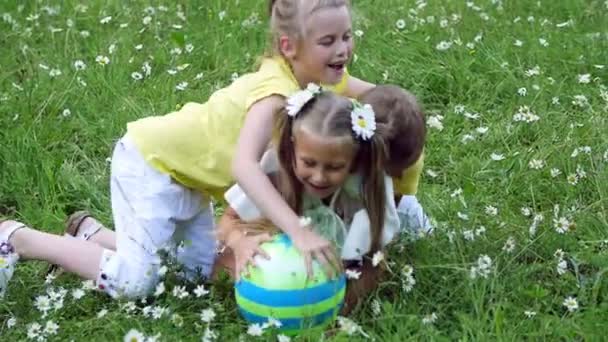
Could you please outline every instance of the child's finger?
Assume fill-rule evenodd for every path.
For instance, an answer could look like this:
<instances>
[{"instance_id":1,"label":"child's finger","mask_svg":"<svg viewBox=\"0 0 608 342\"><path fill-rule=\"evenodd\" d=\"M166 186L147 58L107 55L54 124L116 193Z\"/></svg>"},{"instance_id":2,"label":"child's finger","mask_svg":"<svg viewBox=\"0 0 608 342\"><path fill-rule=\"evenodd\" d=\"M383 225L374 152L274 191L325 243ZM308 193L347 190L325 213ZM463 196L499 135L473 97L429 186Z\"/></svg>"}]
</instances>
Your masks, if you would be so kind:
<instances>
[{"instance_id":1,"label":"child's finger","mask_svg":"<svg viewBox=\"0 0 608 342\"><path fill-rule=\"evenodd\" d=\"M304 258L307 275L307 279L311 279L313 277L312 270L312 258L311 253L307 252L305 253L304 254Z\"/></svg>"},{"instance_id":2,"label":"child's finger","mask_svg":"<svg viewBox=\"0 0 608 342\"><path fill-rule=\"evenodd\" d=\"M261 256L262 257L267 260L270 260L271 257L270 256L268 253L260 248L257 248L256 250L256 254Z\"/></svg>"},{"instance_id":3,"label":"child's finger","mask_svg":"<svg viewBox=\"0 0 608 342\"><path fill-rule=\"evenodd\" d=\"M335 275L335 272L334 265L330 263L325 254L323 250L322 250L318 252L315 252L315 257L324 270L329 279L333 279Z\"/></svg>"},{"instance_id":4,"label":"child's finger","mask_svg":"<svg viewBox=\"0 0 608 342\"><path fill-rule=\"evenodd\" d=\"M334 249L330 248L326 248L325 250L324 248L324 253L329 262L332 266L338 273L341 272L342 266L341 260L339 258L336 254Z\"/></svg>"}]
</instances>

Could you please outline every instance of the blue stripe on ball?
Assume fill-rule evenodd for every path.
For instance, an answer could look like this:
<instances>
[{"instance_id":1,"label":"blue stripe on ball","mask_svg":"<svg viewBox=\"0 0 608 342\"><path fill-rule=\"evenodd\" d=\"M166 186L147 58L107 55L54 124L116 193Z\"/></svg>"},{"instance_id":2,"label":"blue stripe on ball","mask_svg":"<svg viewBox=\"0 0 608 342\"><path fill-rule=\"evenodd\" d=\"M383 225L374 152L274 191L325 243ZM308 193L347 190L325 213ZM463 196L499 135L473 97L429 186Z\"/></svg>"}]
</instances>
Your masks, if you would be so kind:
<instances>
[{"instance_id":1,"label":"blue stripe on ball","mask_svg":"<svg viewBox=\"0 0 608 342\"><path fill-rule=\"evenodd\" d=\"M317 304L322 301L332 298L337 294L338 290L345 286L346 282L344 275L341 275L338 279L323 284L308 288L296 290L278 290L276 289L270 290L262 288L246 280L242 279L236 284L236 288L239 294L244 297L259 304L275 307L290 307Z\"/></svg>"},{"instance_id":2,"label":"blue stripe on ball","mask_svg":"<svg viewBox=\"0 0 608 342\"><path fill-rule=\"evenodd\" d=\"M316 326L325 322L333 318L336 313L342 308L342 303L336 307L319 314L311 317L301 318L286 318L278 319L282 324L280 328L281 330L286 329L297 329L309 327ZM269 317L265 317L257 315L239 307L239 310L242 315L248 322L253 323L263 324L269 322Z\"/></svg>"}]
</instances>

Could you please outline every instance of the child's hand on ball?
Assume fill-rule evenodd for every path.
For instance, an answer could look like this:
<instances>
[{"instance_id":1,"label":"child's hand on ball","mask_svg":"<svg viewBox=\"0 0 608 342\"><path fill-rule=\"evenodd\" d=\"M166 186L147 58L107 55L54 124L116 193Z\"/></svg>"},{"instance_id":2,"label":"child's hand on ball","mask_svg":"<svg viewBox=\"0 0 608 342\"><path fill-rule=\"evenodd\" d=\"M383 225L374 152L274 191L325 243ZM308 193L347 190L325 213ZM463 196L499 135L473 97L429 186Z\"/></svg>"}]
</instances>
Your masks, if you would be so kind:
<instances>
[{"instance_id":1,"label":"child's hand on ball","mask_svg":"<svg viewBox=\"0 0 608 342\"><path fill-rule=\"evenodd\" d=\"M260 248L261 244L272 240L270 234L266 233L260 233L262 234L249 235L243 234L231 244L235 260L235 273L236 281L238 281L242 272L248 275L248 265L255 267L256 265L254 258L257 254L267 259L271 259L266 252Z\"/></svg>"},{"instance_id":2,"label":"child's hand on ball","mask_svg":"<svg viewBox=\"0 0 608 342\"><path fill-rule=\"evenodd\" d=\"M307 225L298 230L290 236L293 244L300 252L304 256L305 260L308 277L312 277L312 260L313 258L317 260L323 268L330 279L337 276L341 269L341 263L337 257L333 246L331 242L322 237L312 230Z\"/></svg>"}]
</instances>

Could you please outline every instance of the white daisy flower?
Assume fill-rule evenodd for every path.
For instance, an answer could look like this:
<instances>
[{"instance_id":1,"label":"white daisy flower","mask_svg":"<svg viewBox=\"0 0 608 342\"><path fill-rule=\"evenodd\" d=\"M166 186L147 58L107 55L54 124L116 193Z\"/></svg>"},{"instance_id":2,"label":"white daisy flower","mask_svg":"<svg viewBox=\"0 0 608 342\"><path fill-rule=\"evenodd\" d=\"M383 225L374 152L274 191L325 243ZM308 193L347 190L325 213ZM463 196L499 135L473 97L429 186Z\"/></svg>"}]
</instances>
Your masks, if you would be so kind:
<instances>
[{"instance_id":1,"label":"white daisy flower","mask_svg":"<svg viewBox=\"0 0 608 342\"><path fill-rule=\"evenodd\" d=\"M74 68L77 70L85 70L86 68L86 64L81 60L76 60L74 63Z\"/></svg>"},{"instance_id":2,"label":"white daisy flower","mask_svg":"<svg viewBox=\"0 0 608 342\"><path fill-rule=\"evenodd\" d=\"M103 66L108 65L110 63L110 59L106 56L100 55L98 55L95 60L97 63Z\"/></svg>"},{"instance_id":3,"label":"white daisy flower","mask_svg":"<svg viewBox=\"0 0 608 342\"><path fill-rule=\"evenodd\" d=\"M15 317L12 317L8 319L6 323L7 324L7 328L9 328L9 329L13 327L17 324L17 321Z\"/></svg>"},{"instance_id":4,"label":"white daisy flower","mask_svg":"<svg viewBox=\"0 0 608 342\"><path fill-rule=\"evenodd\" d=\"M298 91L289 97L286 102L286 108L288 116L295 117L299 113L306 103L308 103L314 96L320 92L320 88L317 84L309 83L306 89Z\"/></svg>"},{"instance_id":5,"label":"white daisy flower","mask_svg":"<svg viewBox=\"0 0 608 342\"><path fill-rule=\"evenodd\" d=\"M188 82L184 81L182 82L181 82L177 85L176 85L175 89L179 91L184 91L188 86Z\"/></svg>"},{"instance_id":6,"label":"white daisy flower","mask_svg":"<svg viewBox=\"0 0 608 342\"><path fill-rule=\"evenodd\" d=\"M538 314L534 311L526 310L525 312L524 310L524 315L528 318L532 318Z\"/></svg>"},{"instance_id":7,"label":"white daisy flower","mask_svg":"<svg viewBox=\"0 0 608 342\"><path fill-rule=\"evenodd\" d=\"M443 120L443 116L441 115L434 115L430 117L429 117L427 121L427 125L432 128L434 128L440 131L442 131L444 128L442 121Z\"/></svg>"},{"instance_id":8,"label":"white daisy flower","mask_svg":"<svg viewBox=\"0 0 608 342\"><path fill-rule=\"evenodd\" d=\"M138 81L143 79L143 75L139 72L135 72L131 73L131 78L134 80Z\"/></svg>"},{"instance_id":9,"label":"white daisy flower","mask_svg":"<svg viewBox=\"0 0 608 342\"><path fill-rule=\"evenodd\" d=\"M159 282L156 287L155 291L153 295L156 297L157 297L164 293L165 291L165 287L164 282Z\"/></svg>"},{"instance_id":10,"label":"white daisy flower","mask_svg":"<svg viewBox=\"0 0 608 342\"><path fill-rule=\"evenodd\" d=\"M135 329L132 329L124 336L123 341L126 342L143 342L145 341L145 337L142 333Z\"/></svg>"},{"instance_id":11,"label":"white daisy flower","mask_svg":"<svg viewBox=\"0 0 608 342\"><path fill-rule=\"evenodd\" d=\"M256 323L252 324L250 324L247 331L247 334L253 336L261 336L263 333L264 332L262 327L260 324Z\"/></svg>"},{"instance_id":12,"label":"white daisy flower","mask_svg":"<svg viewBox=\"0 0 608 342\"><path fill-rule=\"evenodd\" d=\"M290 337L286 336L282 334L278 334L280 335L277 335L277 342L289 342L291 341Z\"/></svg>"},{"instance_id":13,"label":"white daisy flower","mask_svg":"<svg viewBox=\"0 0 608 342\"><path fill-rule=\"evenodd\" d=\"M585 84L590 83L591 81L591 75L589 74L579 74L578 77L578 83Z\"/></svg>"},{"instance_id":14,"label":"white daisy flower","mask_svg":"<svg viewBox=\"0 0 608 342\"><path fill-rule=\"evenodd\" d=\"M101 24L105 24L109 23L112 19L112 16L107 16L103 18L100 21Z\"/></svg>"},{"instance_id":15,"label":"white daisy flower","mask_svg":"<svg viewBox=\"0 0 608 342\"><path fill-rule=\"evenodd\" d=\"M216 314L213 309L209 308L202 311L200 316L202 321L205 322L209 323L213 321L213 320L216 316Z\"/></svg>"},{"instance_id":16,"label":"white daisy flower","mask_svg":"<svg viewBox=\"0 0 608 342\"><path fill-rule=\"evenodd\" d=\"M43 332L47 335L56 335L59 328L59 325L52 321L47 321Z\"/></svg>"},{"instance_id":17,"label":"white daisy flower","mask_svg":"<svg viewBox=\"0 0 608 342\"><path fill-rule=\"evenodd\" d=\"M372 264L375 268L376 267L378 266L380 262L384 260L384 254L382 251L378 251L373 255L372 260Z\"/></svg>"},{"instance_id":18,"label":"white daisy flower","mask_svg":"<svg viewBox=\"0 0 608 342\"><path fill-rule=\"evenodd\" d=\"M204 296L209 293L209 291L205 289L204 285L200 284L202 285L198 285L193 291L196 297L199 298L203 296Z\"/></svg>"},{"instance_id":19,"label":"white daisy flower","mask_svg":"<svg viewBox=\"0 0 608 342\"><path fill-rule=\"evenodd\" d=\"M578 303L576 298L570 296L566 298L563 303L563 306L565 306L569 312L573 312L577 310L579 307Z\"/></svg>"},{"instance_id":20,"label":"white daisy flower","mask_svg":"<svg viewBox=\"0 0 608 342\"><path fill-rule=\"evenodd\" d=\"M366 104L362 106L356 105L351 114L351 121L353 128L353 130L357 136L364 140L369 140L373 135L376 129L375 114L370 104Z\"/></svg>"},{"instance_id":21,"label":"white daisy flower","mask_svg":"<svg viewBox=\"0 0 608 342\"><path fill-rule=\"evenodd\" d=\"M348 279L359 279L361 274L361 272L353 269L347 269L345 270L345 274L347 278Z\"/></svg>"},{"instance_id":22,"label":"white daisy flower","mask_svg":"<svg viewBox=\"0 0 608 342\"><path fill-rule=\"evenodd\" d=\"M490 157L492 160L496 161L500 161L505 159L505 156L503 154L493 153L492 153Z\"/></svg>"},{"instance_id":23,"label":"white daisy flower","mask_svg":"<svg viewBox=\"0 0 608 342\"><path fill-rule=\"evenodd\" d=\"M397 29L401 30L405 28L406 24L405 20L404 19L400 19L396 21L395 25Z\"/></svg>"},{"instance_id":24,"label":"white daisy flower","mask_svg":"<svg viewBox=\"0 0 608 342\"><path fill-rule=\"evenodd\" d=\"M81 298L86 294L84 290L80 288L79 288L72 290L72 297L76 300L80 299Z\"/></svg>"},{"instance_id":25,"label":"white daisy flower","mask_svg":"<svg viewBox=\"0 0 608 342\"><path fill-rule=\"evenodd\" d=\"M437 319L437 316L435 312L432 313L428 315L425 315L422 320L422 323L426 325L435 323Z\"/></svg>"}]
</instances>

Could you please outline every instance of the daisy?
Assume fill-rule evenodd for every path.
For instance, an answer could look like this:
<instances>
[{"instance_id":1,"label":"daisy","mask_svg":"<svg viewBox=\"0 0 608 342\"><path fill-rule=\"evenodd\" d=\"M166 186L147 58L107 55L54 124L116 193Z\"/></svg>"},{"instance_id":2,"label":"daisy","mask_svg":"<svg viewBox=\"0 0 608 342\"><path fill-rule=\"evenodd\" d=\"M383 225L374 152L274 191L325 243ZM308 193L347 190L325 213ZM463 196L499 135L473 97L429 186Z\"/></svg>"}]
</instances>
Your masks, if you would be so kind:
<instances>
[{"instance_id":1,"label":"daisy","mask_svg":"<svg viewBox=\"0 0 608 342\"><path fill-rule=\"evenodd\" d=\"M500 161L505 159L505 156L502 154L492 153L490 157L492 160L496 161Z\"/></svg>"},{"instance_id":2,"label":"daisy","mask_svg":"<svg viewBox=\"0 0 608 342\"><path fill-rule=\"evenodd\" d=\"M525 312L524 310L524 315L528 318L532 318L538 314L534 311L532 311L526 310Z\"/></svg>"},{"instance_id":3,"label":"daisy","mask_svg":"<svg viewBox=\"0 0 608 342\"><path fill-rule=\"evenodd\" d=\"M216 316L216 314L213 309L209 308L202 311L200 317L201 315L201 320L204 322L210 323Z\"/></svg>"},{"instance_id":4,"label":"daisy","mask_svg":"<svg viewBox=\"0 0 608 342\"><path fill-rule=\"evenodd\" d=\"M348 279L359 279L361 274L361 272L353 269L347 269L345 270L345 274L347 278Z\"/></svg>"},{"instance_id":5,"label":"daisy","mask_svg":"<svg viewBox=\"0 0 608 342\"><path fill-rule=\"evenodd\" d=\"M314 96L320 92L320 88L317 84L309 83L306 89L298 91L286 99L286 110L288 115L292 117L296 116L300 111L304 105L310 101Z\"/></svg>"},{"instance_id":6,"label":"daisy","mask_svg":"<svg viewBox=\"0 0 608 342\"><path fill-rule=\"evenodd\" d=\"M439 51L445 51L451 48L452 44L452 42L444 41L442 41L438 43L435 48Z\"/></svg>"},{"instance_id":7,"label":"daisy","mask_svg":"<svg viewBox=\"0 0 608 342\"><path fill-rule=\"evenodd\" d=\"M380 262L384 260L384 254L382 251L378 251L373 255L372 260L372 264L375 268L376 267L378 266Z\"/></svg>"},{"instance_id":8,"label":"daisy","mask_svg":"<svg viewBox=\"0 0 608 342\"><path fill-rule=\"evenodd\" d=\"M496 216L498 213L498 209L496 207L489 205L485 207L485 213L492 216Z\"/></svg>"},{"instance_id":9,"label":"daisy","mask_svg":"<svg viewBox=\"0 0 608 342\"><path fill-rule=\"evenodd\" d=\"M73 65L74 65L74 68L79 71L81 70L85 70L86 68L86 64L81 60L76 60Z\"/></svg>"},{"instance_id":10,"label":"daisy","mask_svg":"<svg viewBox=\"0 0 608 342\"><path fill-rule=\"evenodd\" d=\"M100 21L101 24L105 24L109 23L112 19L112 16L109 16L102 18Z\"/></svg>"},{"instance_id":11,"label":"daisy","mask_svg":"<svg viewBox=\"0 0 608 342\"><path fill-rule=\"evenodd\" d=\"M193 291L197 298L204 296L209 293L209 291L205 289L204 285L200 284L202 285L198 285Z\"/></svg>"},{"instance_id":12,"label":"daisy","mask_svg":"<svg viewBox=\"0 0 608 342\"><path fill-rule=\"evenodd\" d=\"M57 69L51 69L49 72L49 76L53 78L61 75L62 74L61 70Z\"/></svg>"},{"instance_id":13,"label":"daisy","mask_svg":"<svg viewBox=\"0 0 608 342\"><path fill-rule=\"evenodd\" d=\"M202 340L204 342L209 342L215 339L217 339L217 333L215 333L215 331L209 329L209 327L206 327Z\"/></svg>"},{"instance_id":14,"label":"daisy","mask_svg":"<svg viewBox=\"0 0 608 342\"><path fill-rule=\"evenodd\" d=\"M444 128L442 121L443 120L443 116L439 115L434 115L430 117L429 117L427 121L427 125L432 128L434 128L440 131L442 131Z\"/></svg>"},{"instance_id":15,"label":"daisy","mask_svg":"<svg viewBox=\"0 0 608 342\"><path fill-rule=\"evenodd\" d=\"M532 159L531 161L530 159L529 165L528 163L529 168L533 169L538 170L544 167L545 165L545 164L544 160L542 160Z\"/></svg>"},{"instance_id":16,"label":"daisy","mask_svg":"<svg viewBox=\"0 0 608 342\"><path fill-rule=\"evenodd\" d=\"M155 291L153 295L156 297L157 297L164 293L165 291L165 287L164 282L159 282L156 287Z\"/></svg>"},{"instance_id":17,"label":"daisy","mask_svg":"<svg viewBox=\"0 0 608 342\"><path fill-rule=\"evenodd\" d=\"M134 80L138 81L143 79L143 75L141 73L137 72L133 72L132 74L131 72L131 78Z\"/></svg>"},{"instance_id":18,"label":"daisy","mask_svg":"<svg viewBox=\"0 0 608 342\"><path fill-rule=\"evenodd\" d=\"M557 275L562 275L566 273L568 268L567 263L564 259L559 259L558 263L556 267L556 272L559 274Z\"/></svg>"},{"instance_id":19,"label":"daisy","mask_svg":"<svg viewBox=\"0 0 608 342\"><path fill-rule=\"evenodd\" d=\"M52 321L48 321L45 326L44 331L45 334L50 335L56 335L59 328L59 325L58 325Z\"/></svg>"},{"instance_id":20,"label":"daisy","mask_svg":"<svg viewBox=\"0 0 608 342\"><path fill-rule=\"evenodd\" d=\"M437 319L437 316L435 312L432 313L428 315L425 315L422 320L422 323L426 325L435 323Z\"/></svg>"},{"instance_id":21,"label":"daisy","mask_svg":"<svg viewBox=\"0 0 608 342\"><path fill-rule=\"evenodd\" d=\"M144 342L145 338L145 337L142 333L137 330L133 329L132 329L124 336L123 341L126 342Z\"/></svg>"},{"instance_id":22,"label":"daisy","mask_svg":"<svg viewBox=\"0 0 608 342\"><path fill-rule=\"evenodd\" d=\"M177 85L176 85L175 89L179 91L184 91L188 86L188 82L184 81L182 82L181 82Z\"/></svg>"},{"instance_id":23,"label":"daisy","mask_svg":"<svg viewBox=\"0 0 608 342\"><path fill-rule=\"evenodd\" d=\"M578 83L585 84L590 83L591 81L591 75L589 74L579 74L578 77Z\"/></svg>"},{"instance_id":24,"label":"daisy","mask_svg":"<svg viewBox=\"0 0 608 342\"><path fill-rule=\"evenodd\" d=\"M7 323L7 328L9 328L9 329L13 327L17 324L17 321L15 317L12 317L8 319L6 325Z\"/></svg>"},{"instance_id":25,"label":"daisy","mask_svg":"<svg viewBox=\"0 0 608 342\"><path fill-rule=\"evenodd\" d=\"M278 334L280 335L277 335L277 341L280 342L289 342L292 340L289 337L282 334Z\"/></svg>"},{"instance_id":26,"label":"daisy","mask_svg":"<svg viewBox=\"0 0 608 342\"><path fill-rule=\"evenodd\" d=\"M406 23L404 19L398 19L395 24L396 28L400 30L404 29L406 25Z\"/></svg>"},{"instance_id":27,"label":"daisy","mask_svg":"<svg viewBox=\"0 0 608 342\"><path fill-rule=\"evenodd\" d=\"M506 253L510 253L515 249L516 243L514 238L513 237L509 237L506 241L502 248L502 250L506 252Z\"/></svg>"},{"instance_id":28,"label":"daisy","mask_svg":"<svg viewBox=\"0 0 608 342\"><path fill-rule=\"evenodd\" d=\"M353 130L357 136L364 140L369 140L373 135L376 129L375 114L370 104L366 104L362 106L356 105L351 114L351 121Z\"/></svg>"},{"instance_id":29,"label":"daisy","mask_svg":"<svg viewBox=\"0 0 608 342\"><path fill-rule=\"evenodd\" d=\"M257 323L253 323L255 324L250 324L247 331L247 334L253 336L261 336L263 333L263 329L261 325Z\"/></svg>"},{"instance_id":30,"label":"daisy","mask_svg":"<svg viewBox=\"0 0 608 342\"><path fill-rule=\"evenodd\" d=\"M555 178L556 177L560 175L561 173L561 171L560 170L556 168L552 168L550 171L551 177Z\"/></svg>"},{"instance_id":31,"label":"daisy","mask_svg":"<svg viewBox=\"0 0 608 342\"><path fill-rule=\"evenodd\" d=\"M563 303L563 306L565 306L569 312L573 312L576 311L579 307L578 303L576 299L570 296L566 298Z\"/></svg>"},{"instance_id":32,"label":"daisy","mask_svg":"<svg viewBox=\"0 0 608 342\"><path fill-rule=\"evenodd\" d=\"M185 288L185 286L177 286L173 288L172 293L173 296L179 299L182 299L188 297L189 295L188 291Z\"/></svg>"},{"instance_id":33,"label":"daisy","mask_svg":"<svg viewBox=\"0 0 608 342\"><path fill-rule=\"evenodd\" d=\"M100 55L98 55L95 60L97 63L103 66L108 65L110 63L110 59L106 56Z\"/></svg>"},{"instance_id":34,"label":"daisy","mask_svg":"<svg viewBox=\"0 0 608 342\"><path fill-rule=\"evenodd\" d=\"M80 298L84 297L85 293L85 291L79 288L78 289L74 289L72 292L72 297L76 300L80 299Z\"/></svg>"}]
</instances>

